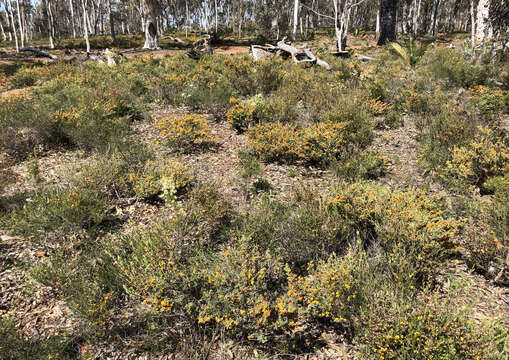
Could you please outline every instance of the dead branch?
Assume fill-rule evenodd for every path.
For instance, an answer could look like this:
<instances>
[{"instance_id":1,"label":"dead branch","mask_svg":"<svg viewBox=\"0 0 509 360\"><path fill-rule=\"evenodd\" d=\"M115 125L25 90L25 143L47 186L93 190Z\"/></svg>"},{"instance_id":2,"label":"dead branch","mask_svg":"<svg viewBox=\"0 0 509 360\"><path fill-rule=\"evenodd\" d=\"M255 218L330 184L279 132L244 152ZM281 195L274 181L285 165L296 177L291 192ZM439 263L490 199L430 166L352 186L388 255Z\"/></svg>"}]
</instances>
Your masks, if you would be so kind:
<instances>
[{"instance_id":1,"label":"dead branch","mask_svg":"<svg viewBox=\"0 0 509 360\"><path fill-rule=\"evenodd\" d=\"M261 46L259 45L252 45L250 50L255 61L265 58L275 56L282 56L285 58L291 57L294 63L306 63L315 64L329 70L330 68L328 63L316 57L311 50L306 44L297 47L285 42L286 38L284 38L278 42L276 46L270 45Z\"/></svg>"},{"instance_id":2,"label":"dead branch","mask_svg":"<svg viewBox=\"0 0 509 360\"><path fill-rule=\"evenodd\" d=\"M54 55L49 53L35 48L29 47L26 47L22 48L18 51L28 52L32 52L42 57L46 57L54 60L58 60L58 56Z\"/></svg>"}]
</instances>

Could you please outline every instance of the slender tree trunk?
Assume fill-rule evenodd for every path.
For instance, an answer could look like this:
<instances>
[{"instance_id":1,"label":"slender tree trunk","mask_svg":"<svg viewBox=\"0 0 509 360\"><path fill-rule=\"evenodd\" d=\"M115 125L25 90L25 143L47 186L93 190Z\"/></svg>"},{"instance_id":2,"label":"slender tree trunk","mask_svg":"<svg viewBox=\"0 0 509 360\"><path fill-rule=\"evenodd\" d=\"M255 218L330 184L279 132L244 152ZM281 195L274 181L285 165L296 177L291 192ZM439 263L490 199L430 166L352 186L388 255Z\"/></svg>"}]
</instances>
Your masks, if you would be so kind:
<instances>
[{"instance_id":1,"label":"slender tree trunk","mask_svg":"<svg viewBox=\"0 0 509 360\"><path fill-rule=\"evenodd\" d=\"M16 0L17 10L18 27L20 35L21 47L24 47L24 31L22 22L21 17L21 12L20 7L19 0Z\"/></svg>"},{"instance_id":2,"label":"slender tree trunk","mask_svg":"<svg viewBox=\"0 0 509 360\"><path fill-rule=\"evenodd\" d=\"M299 13L299 0L294 0L293 22L292 40L295 41L296 41L297 37L298 17Z\"/></svg>"},{"instance_id":3,"label":"slender tree trunk","mask_svg":"<svg viewBox=\"0 0 509 360\"><path fill-rule=\"evenodd\" d=\"M215 8L215 32L217 35L218 29L218 11L217 0L215 0L215 4L214 2Z\"/></svg>"},{"instance_id":4,"label":"slender tree trunk","mask_svg":"<svg viewBox=\"0 0 509 360\"><path fill-rule=\"evenodd\" d=\"M381 29L380 36L378 40L378 45L384 45L388 41L392 42L396 41L396 22L397 4L397 0L381 0L380 11L380 15Z\"/></svg>"},{"instance_id":5,"label":"slender tree trunk","mask_svg":"<svg viewBox=\"0 0 509 360\"><path fill-rule=\"evenodd\" d=\"M15 41L16 52L19 52L19 46L18 39L15 22L14 19L13 11L11 6L9 6L10 20L11 18L12 31L14 35ZM6 0L6 4L9 2Z\"/></svg>"},{"instance_id":6,"label":"slender tree trunk","mask_svg":"<svg viewBox=\"0 0 509 360\"><path fill-rule=\"evenodd\" d=\"M4 12L6 22L7 34L10 42L11 41L12 41L13 36L12 35L11 29L13 29L12 25L10 23L9 12L8 8L9 9L7 2L7 0L5 0L4 2L5 14ZM1 1L0 3L1 5Z\"/></svg>"},{"instance_id":7,"label":"slender tree trunk","mask_svg":"<svg viewBox=\"0 0 509 360\"><path fill-rule=\"evenodd\" d=\"M54 44L54 34L52 17L52 13L50 0L43 0L43 5L45 8L47 14L48 24L48 31L49 35L50 47L52 49L54 49L55 45Z\"/></svg>"},{"instance_id":8,"label":"slender tree trunk","mask_svg":"<svg viewBox=\"0 0 509 360\"><path fill-rule=\"evenodd\" d=\"M475 57L475 49L476 31L475 10L475 5L474 1L476 0L471 0L470 3L470 8L471 28L471 41L472 55L472 59L476 58Z\"/></svg>"},{"instance_id":9,"label":"slender tree trunk","mask_svg":"<svg viewBox=\"0 0 509 360\"><path fill-rule=\"evenodd\" d=\"M440 0L433 0L432 12L431 17L430 27L428 32L433 36L437 35L436 34L437 17L438 9L440 2Z\"/></svg>"},{"instance_id":10,"label":"slender tree trunk","mask_svg":"<svg viewBox=\"0 0 509 360\"><path fill-rule=\"evenodd\" d=\"M376 35L376 38L378 38L380 34L380 9L377 10L376 19L376 27L375 31Z\"/></svg>"},{"instance_id":11,"label":"slender tree trunk","mask_svg":"<svg viewBox=\"0 0 509 360\"><path fill-rule=\"evenodd\" d=\"M155 49L159 48L158 42L157 23L157 18L159 10L159 5L157 0L144 0L144 9L146 21L145 22L145 40L144 49Z\"/></svg>"},{"instance_id":12,"label":"slender tree trunk","mask_svg":"<svg viewBox=\"0 0 509 360\"><path fill-rule=\"evenodd\" d=\"M69 0L70 8L71 20L72 34L73 38L76 38L76 34L75 21L74 11L73 0Z\"/></svg>"},{"instance_id":13,"label":"slender tree trunk","mask_svg":"<svg viewBox=\"0 0 509 360\"><path fill-rule=\"evenodd\" d=\"M491 38L492 34L489 22L489 16L490 0L479 0L477 8L477 20L476 41L484 41Z\"/></svg>"},{"instance_id":14,"label":"slender tree trunk","mask_svg":"<svg viewBox=\"0 0 509 360\"><path fill-rule=\"evenodd\" d=\"M5 41L7 40L7 37L5 32L4 29L1 18L0 19L0 29L2 36L2 40Z\"/></svg>"},{"instance_id":15,"label":"slender tree trunk","mask_svg":"<svg viewBox=\"0 0 509 360\"><path fill-rule=\"evenodd\" d=\"M88 18L86 0L81 0L82 9L83 13L83 22L84 36L86 44L86 51L88 55L90 52L89 32L89 28L87 22Z\"/></svg>"},{"instance_id":16,"label":"slender tree trunk","mask_svg":"<svg viewBox=\"0 0 509 360\"><path fill-rule=\"evenodd\" d=\"M115 34L114 19L112 15L112 13L111 0L107 0L108 10L108 16L110 24L110 30L112 42L115 42Z\"/></svg>"}]
</instances>

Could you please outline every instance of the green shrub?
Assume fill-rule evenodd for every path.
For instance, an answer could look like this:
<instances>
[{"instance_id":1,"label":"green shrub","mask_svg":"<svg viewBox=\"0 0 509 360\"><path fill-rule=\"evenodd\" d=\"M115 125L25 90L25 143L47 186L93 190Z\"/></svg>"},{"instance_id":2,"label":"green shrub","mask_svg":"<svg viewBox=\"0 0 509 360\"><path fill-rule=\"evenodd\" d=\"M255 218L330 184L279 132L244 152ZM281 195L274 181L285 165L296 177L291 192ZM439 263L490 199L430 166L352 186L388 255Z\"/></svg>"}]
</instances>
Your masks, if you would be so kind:
<instances>
[{"instance_id":1,"label":"green shrub","mask_svg":"<svg viewBox=\"0 0 509 360\"><path fill-rule=\"evenodd\" d=\"M387 170L387 159L374 151L362 151L362 152L355 154L344 160L331 165L332 170L338 175L347 179L354 180L362 179L373 180L383 176Z\"/></svg>"},{"instance_id":2,"label":"green shrub","mask_svg":"<svg viewBox=\"0 0 509 360\"><path fill-rule=\"evenodd\" d=\"M452 49L439 47L427 52L428 55L425 61L428 70L431 75L438 79L444 79L448 80L450 84L465 88L470 88L477 85L484 85L487 81L489 74L488 70L484 67L472 64L471 62L463 58Z\"/></svg>"},{"instance_id":3,"label":"green shrub","mask_svg":"<svg viewBox=\"0 0 509 360\"><path fill-rule=\"evenodd\" d=\"M502 176L509 171L509 142L502 133L498 133L486 127L479 127L478 132L471 142L463 146L456 146L452 149L451 160L446 162L446 175L454 182L459 182L465 184L472 184L478 186L482 186L487 179L494 176Z\"/></svg>"},{"instance_id":4,"label":"green shrub","mask_svg":"<svg viewBox=\"0 0 509 360\"><path fill-rule=\"evenodd\" d=\"M473 325L467 317L467 313L458 308L456 303L450 300L442 300L435 296L429 296L409 304L408 301L400 302L394 299L392 304L381 299L366 309L370 312L365 315L362 332L359 338L361 349L362 357L366 359L451 359L488 359L489 341L487 331Z\"/></svg>"},{"instance_id":5,"label":"green shrub","mask_svg":"<svg viewBox=\"0 0 509 360\"><path fill-rule=\"evenodd\" d=\"M436 171L445 165L446 161L450 159L451 149L456 146L463 146L471 140L476 132L477 128L477 120L475 116L466 109L462 112L459 112L456 106L449 105L445 105L436 113L432 113L419 118L416 124L420 134L418 139L421 146L421 150L420 155L423 159L427 167Z\"/></svg>"},{"instance_id":6,"label":"green shrub","mask_svg":"<svg viewBox=\"0 0 509 360\"><path fill-rule=\"evenodd\" d=\"M56 358L61 359L73 359L77 356L75 346L69 336L63 335L54 336L44 340L40 340L30 339L20 334L16 328L12 319L0 318L0 353L2 358L7 360L14 359L24 360Z\"/></svg>"},{"instance_id":7,"label":"green shrub","mask_svg":"<svg viewBox=\"0 0 509 360\"><path fill-rule=\"evenodd\" d=\"M326 164L333 160L341 159L351 147L364 147L372 137L371 129L352 122L323 122L301 129L293 125L287 125L279 123L273 123L252 127L247 134L252 151L265 161L274 161L291 162L301 161L314 164Z\"/></svg>"},{"instance_id":8,"label":"green shrub","mask_svg":"<svg viewBox=\"0 0 509 360\"><path fill-rule=\"evenodd\" d=\"M15 209L2 221L4 226L14 233L29 236L37 237L45 236L47 232L53 231L62 228L68 230L84 228L91 229L101 223L106 217L106 204L104 199L97 198L96 194L77 187L72 187L64 190L48 187L37 192L31 200L25 203L21 209Z\"/></svg>"}]
</instances>

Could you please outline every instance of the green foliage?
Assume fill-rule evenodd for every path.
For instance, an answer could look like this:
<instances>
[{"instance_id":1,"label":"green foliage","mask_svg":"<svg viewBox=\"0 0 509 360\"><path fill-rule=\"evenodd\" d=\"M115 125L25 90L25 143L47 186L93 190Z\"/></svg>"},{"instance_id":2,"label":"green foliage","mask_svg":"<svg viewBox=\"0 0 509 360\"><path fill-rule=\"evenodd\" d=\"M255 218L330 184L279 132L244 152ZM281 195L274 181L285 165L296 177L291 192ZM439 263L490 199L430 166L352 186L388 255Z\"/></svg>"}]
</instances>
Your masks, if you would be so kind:
<instances>
[{"instance_id":1,"label":"green foliage","mask_svg":"<svg viewBox=\"0 0 509 360\"><path fill-rule=\"evenodd\" d=\"M466 88L470 88L477 85L484 85L487 81L489 74L488 70L484 67L473 64L468 60L462 57L452 49L438 47L431 51L427 52L425 63L430 75L437 79L445 79L452 85Z\"/></svg>"},{"instance_id":2,"label":"green foliage","mask_svg":"<svg viewBox=\"0 0 509 360\"><path fill-rule=\"evenodd\" d=\"M499 133L486 127L480 127L477 134L472 141L463 146L457 146L451 149L452 153L451 160L446 163L446 176L450 177L451 181L466 184L472 184L478 186L482 186L487 179L494 176L502 176L509 172L509 142L504 135L504 133Z\"/></svg>"},{"instance_id":3,"label":"green foliage","mask_svg":"<svg viewBox=\"0 0 509 360\"><path fill-rule=\"evenodd\" d=\"M63 359L72 359L76 357L76 353L70 337L62 335L58 336L54 336L46 340L36 340L27 338L21 335L16 328L12 319L4 318L0 318L0 355L1 359L9 360L14 359L24 360L56 358Z\"/></svg>"},{"instance_id":4,"label":"green foliage","mask_svg":"<svg viewBox=\"0 0 509 360\"><path fill-rule=\"evenodd\" d=\"M398 43L394 42L389 44L389 48L393 53L399 57L409 66L413 68L417 65L425 53L427 48L427 43L422 43L419 45L417 45L415 40L412 36L405 42L404 42L403 46Z\"/></svg>"},{"instance_id":5,"label":"green foliage","mask_svg":"<svg viewBox=\"0 0 509 360\"><path fill-rule=\"evenodd\" d=\"M33 237L39 237L44 235L48 232L63 228L68 231L82 228L91 229L101 223L106 217L106 204L104 199L98 199L95 194L89 191L75 187L62 190L56 188L48 187L40 190L30 201L25 203L22 208L13 210L5 219L2 219L3 226L15 233Z\"/></svg>"},{"instance_id":6,"label":"green foliage","mask_svg":"<svg viewBox=\"0 0 509 360\"><path fill-rule=\"evenodd\" d=\"M421 300L413 301L411 305L406 303L391 303L380 299L368 307L369 311L365 316L365 323L360 339L363 358L370 359L429 359L433 358L448 359L485 359L489 350L489 338L486 330L476 328L467 318L467 313L458 309L455 302L440 299L436 296L428 296Z\"/></svg>"}]
</instances>

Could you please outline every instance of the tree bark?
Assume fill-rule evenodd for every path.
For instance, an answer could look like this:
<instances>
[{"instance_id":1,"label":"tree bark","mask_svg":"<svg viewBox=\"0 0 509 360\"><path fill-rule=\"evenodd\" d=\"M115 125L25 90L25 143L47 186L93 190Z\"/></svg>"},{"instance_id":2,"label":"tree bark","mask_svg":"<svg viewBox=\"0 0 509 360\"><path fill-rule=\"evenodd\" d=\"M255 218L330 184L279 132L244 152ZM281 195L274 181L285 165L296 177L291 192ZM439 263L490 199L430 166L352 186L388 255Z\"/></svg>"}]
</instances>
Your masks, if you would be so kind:
<instances>
[{"instance_id":1,"label":"tree bark","mask_svg":"<svg viewBox=\"0 0 509 360\"><path fill-rule=\"evenodd\" d=\"M477 18L476 23L477 21L476 40L479 41L484 41L490 39L492 35L491 29L489 25L489 16L490 0L479 0L477 8Z\"/></svg>"},{"instance_id":2,"label":"tree bark","mask_svg":"<svg viewBox=\"0 0 509 360\"><path fill-rule=\"evenodd\" d=\"M155 49L159 48L158 42L157 23L157 18L159 10L159 5L157 0L144 0L145 26L145 43L143 48L148 49Z\"/></svg>"},{"instance_id":3,"label":"tree bark","mask_svg":"<svg viewBox=\"0 0 509 360\"><path fill-rule=\"evenodd\" d=\"M292 41L296 41L297 37L298 18L299 10L299 0L294 0L293 22Z\"/></svg>"},{"instance_id":4,"label":"tree bark","mask_svg":"<svg viewBox=\"0 0 509 360\"><path fill-rule=\"evenodd\" d=\"M380 13L380 21L381 23L380 36L378 40L378 45L385 45L387 41L393 42L396 41L396 22L397 4L397 0L381 0Z\"/></svg>"},{"instance_id":5,"label":"tree bark","mask_svg":"<svg viewBox=\"0 0 509 360\"><path fill-rule=\"evenodd\" d=\"M24 31L22 22L21 17L21 12L20 7L19 0L16 0L17 9L18 27L20 34L21 47L24 47Z\"/></svg>"},{"instance_id":6,"label":"tree bark","mask_svg":"<svg viewBox=\"0 0 509 360\"><path fill-rule=\"evenodd\" d=\"M88 55L90 52L89 32L89 30L87 22L88 17L87 10L86 0L82 0L81 2L83 14L83 22L84 36L86 44L86 51Z\"/></svg>"},{"instance_id":7,"label":"tree bark","mask_svg":"<svg viewBox=\"0 0 509 360\"><path fill-rule=\"evenodd\" d=\"M110 24L110 30L112 42L115 42L115 35L114 20L112 14L111 0L106 0L108 1L107 6L108 4L108 16Z\"/></svg>"},{"instance_id":8,"label":"tree bark","mask_svg":"<svg viewBox=\"0 0 509 360\"><path fill-rule=\"evenodd\" d=\"M73 0L69 0L70 7L71 19L72 34L73 38L76 38L76 33L75 20L74 11Z\"/></svg>"}]
</instances>

